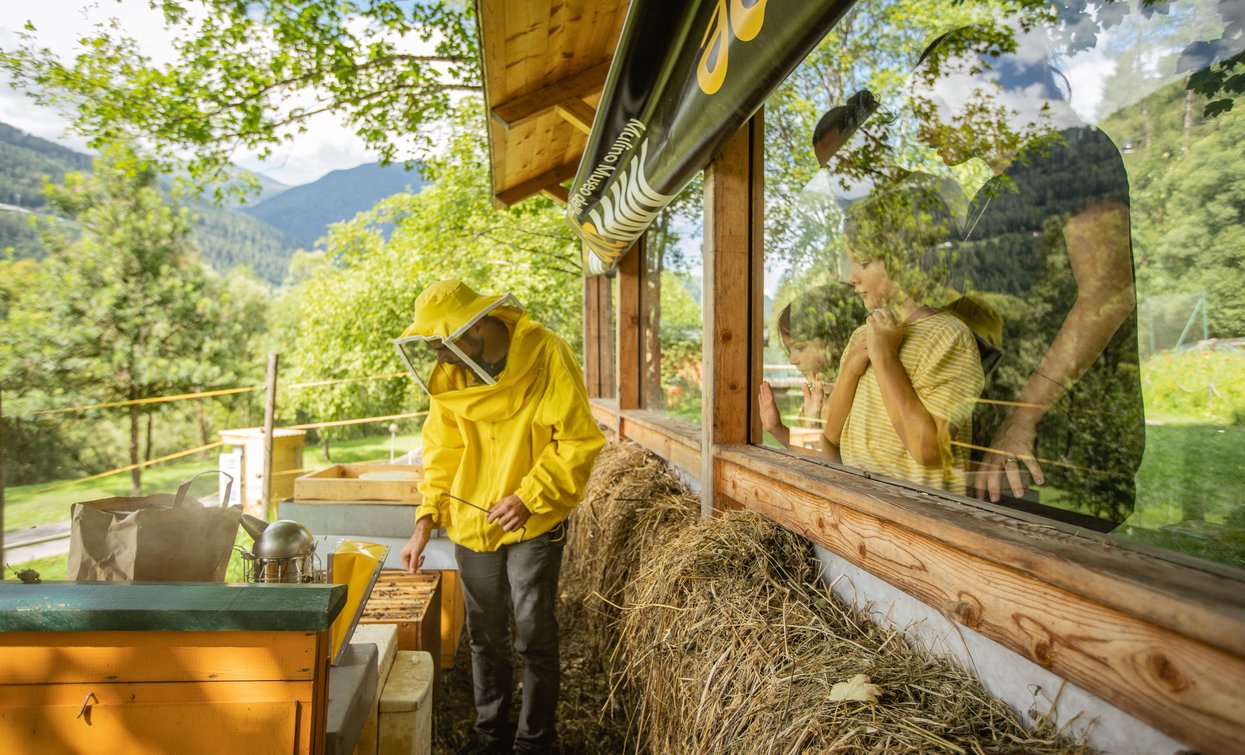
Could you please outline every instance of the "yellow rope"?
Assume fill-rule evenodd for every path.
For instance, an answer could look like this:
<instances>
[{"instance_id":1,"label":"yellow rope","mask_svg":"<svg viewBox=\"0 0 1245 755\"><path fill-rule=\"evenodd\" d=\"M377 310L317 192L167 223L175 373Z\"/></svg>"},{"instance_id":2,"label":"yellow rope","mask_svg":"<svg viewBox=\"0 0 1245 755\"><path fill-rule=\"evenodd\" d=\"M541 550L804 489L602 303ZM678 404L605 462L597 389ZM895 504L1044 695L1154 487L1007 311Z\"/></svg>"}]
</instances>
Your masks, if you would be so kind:
<instances>
[{"instance_id":1,"label":"yellow rope","mask_svg":"<svg viewBox=\"0 0 1245 755\"><path fill-rule=\"evenodd\" d=\"M55 483L51 485L31 491L32 495L87 481L93 480L136 469L212 449L224 445L222 440L192 449L178 452L161 457L82 478Z\"/></svg>"},{"instance_id":2,"label":"yellow rope","mask_svg":"<svg viewBox=\"0 0 1245 755\"><path fill-rule=\"evenodd\" d=\"M1052 465L1100 475L1109 475L1114 476L1118 474L1056 460L1043 458L1034 456L1033 458L1042 465ZM976 445L969 443L952 440L951 445L995 454L1007 457L1013 457L1012 452L1006 450Z\"/></svg>"},{"instance_id":3,"label":"yellow rope","mask_svg":"<svg viewBox=\"0 0 1245 755\"><path fill-rule=\"evenodd\" d=\"M265 386L253 386L213 390L169 396L153 397L138 399L42 410L34 413L35 416L41 416L108 408L165 403L211 397L261 391L265 390ZM283 387L284 391L354 382L398 378L406 375L406 371L401 371L364 377L322 380L291 384Z\"/></svg>"},{"instance_id":4,"label":"yellow rope","mask_svg":"<svg viewBox=\"0 0 1245 755\"><path fill-rule=\"evenodd\" d=\"M214 396L235 394L263 390L262 386L256 387L222 389L218 390L162 397L153 397L131 400L111 402L38 411L33 414L37 416L86 411L95 409L112 408L135 405L141 405L170 402Z\"/></svg>"},{"instance_id":5,"label":"yellow rope","mask_svg":"<svg viewBox=\"0 0 1245 755\"><path fill-rule=\"evenodd\" d=\"M82 478L59 482L31 491L32 495L133 470L212 449L224 445L224 441L218 441L195 448L178 452L147 461L122 467ZM306 430L327 427L361 424L425 416L428 412L419 412L349 420L334 421L287 426L282 429ZM274 476L297 474L308 470L302 469L275 473Z\"/></svg>"},{"instance_id":6,"label":"yellow rope","mask_svg":"<svg viewBox=\"0 0 1245 755\"><path fill-rule=\"evenodd\" d=\"M367 423L409 418L422 416L426 416L428 412L424 411L405 414L401 414L370 418L312 423L285 426L286 429L305 430Z\"/></svg>"}]
</instances>

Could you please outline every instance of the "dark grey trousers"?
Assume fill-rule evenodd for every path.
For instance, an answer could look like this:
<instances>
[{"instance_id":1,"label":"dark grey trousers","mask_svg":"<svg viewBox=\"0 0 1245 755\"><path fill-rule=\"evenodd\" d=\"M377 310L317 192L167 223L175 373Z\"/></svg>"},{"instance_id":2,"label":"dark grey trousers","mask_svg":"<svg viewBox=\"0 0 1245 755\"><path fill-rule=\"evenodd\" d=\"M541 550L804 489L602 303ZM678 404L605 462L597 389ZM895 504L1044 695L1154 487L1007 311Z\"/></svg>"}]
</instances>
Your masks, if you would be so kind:
<instances>
[{"instance_id":1,"label":"dark grey trousers","mask_svg":"<svg viewBox=\"0 0 1245 755\"><path fill-rule=\"evenodd\" d=\"M475 706L478 716L473 730L484 743L509 746L512 740L516 752L525 749L540 751L550 747L556 739L556 710L560 685L558 630L555 608L565 532L563 524L547 534L516 544L507 545L495 552L479 553L459 545L454 546L463 586L467 629L471 651ZM514 649L523 664L521 706L517 728L511 727L510 710L513 692L509 611L513 607L515 628Z\"/></svg>"}]
</instances>

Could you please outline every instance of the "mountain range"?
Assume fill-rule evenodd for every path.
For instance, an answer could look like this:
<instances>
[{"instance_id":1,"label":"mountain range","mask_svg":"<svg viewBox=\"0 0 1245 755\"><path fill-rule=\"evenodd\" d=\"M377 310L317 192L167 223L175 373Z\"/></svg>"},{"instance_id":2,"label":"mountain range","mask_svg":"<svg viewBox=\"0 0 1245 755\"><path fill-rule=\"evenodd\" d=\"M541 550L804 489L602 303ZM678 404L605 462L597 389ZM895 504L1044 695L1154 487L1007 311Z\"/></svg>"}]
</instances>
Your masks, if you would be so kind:
<instances>
[{"instance_id":1,"label":"mountain range","mask_svg":"<svg viewBox=\"0 0 1245 755\"><path fill-rule=\"evenodd\" d=\"M366 164L350 169L333 171L312 183L291 187L259 174L260 191L247 206L226 207L195 199L188 204L196 219L193 236L204 259L221 273L240 265L248 265L260 278L277 285L285 278L291 256L299 249L313 249L332 223L346 220L392 194L408 190L417 192L426 185L417 169L408 171L399 165ZM58 183L68 171L91 171L92 157L0 123L0 249L13 248L17 258L40 258L44 253L38 234L30 227L29 216L49 213L41 190L45 178Z\"/></svg>"}]
</instances>

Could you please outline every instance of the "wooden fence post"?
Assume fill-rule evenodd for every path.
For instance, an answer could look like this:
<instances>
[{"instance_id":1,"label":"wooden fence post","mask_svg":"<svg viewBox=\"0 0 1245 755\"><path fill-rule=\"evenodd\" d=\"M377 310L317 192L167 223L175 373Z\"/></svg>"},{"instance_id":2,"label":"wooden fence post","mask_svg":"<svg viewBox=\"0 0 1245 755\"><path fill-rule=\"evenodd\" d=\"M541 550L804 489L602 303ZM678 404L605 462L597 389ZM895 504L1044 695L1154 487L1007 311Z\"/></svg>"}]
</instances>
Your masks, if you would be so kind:
<instances>
[{"instance_id":1,"label":"wooden fence post","mask_svg":"<svg viewBox=\"0 0 1245 755\"><path fill-rule=\"evenodd\" d=\"M272 459L274 447L274 430L277 384L277 374L279 357L278 353L269 353L268 358L264 425L263 430L264 450L263 473L263 494L264 510L269 521L273 521L275 512L273 508L272 495Z\"/></svg>"}]
</instances>

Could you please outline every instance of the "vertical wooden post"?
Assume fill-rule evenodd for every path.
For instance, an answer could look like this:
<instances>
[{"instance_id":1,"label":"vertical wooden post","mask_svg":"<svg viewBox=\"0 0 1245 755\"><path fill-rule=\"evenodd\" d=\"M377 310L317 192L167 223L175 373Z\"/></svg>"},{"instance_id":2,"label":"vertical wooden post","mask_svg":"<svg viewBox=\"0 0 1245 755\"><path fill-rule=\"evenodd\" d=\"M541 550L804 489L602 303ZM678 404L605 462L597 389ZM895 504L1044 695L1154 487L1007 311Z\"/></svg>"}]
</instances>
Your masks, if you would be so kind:
<instances>
[{"instance_id":1,"label":"vertical wooden post","mask_svg":"<svg viewBox=\"0 0 1245 755\"><path fill-rule=\"evenodd\" d=\"M613 343L614 333L611 278L604 274L585 278L583 288L584 356L585 377L590 398L607 398L616 396L614 386L615 380Z\"/></svg>"},{"instance_id":2,"label":"vertical wooden post","mask_svg":"<svg viewBox=\"0 0 1245 755\"><path fill-rule=\"evenodd\" d=\"M598 333L600 324L597 319L597 305L596 298L598 291L596 276L585 276L582 281L583 362L585 378L589 398L599 398L601 394L600 356L597 350Z\"/></svg>"},{"instance_id":3,"label":"vertical wooden post","mask_svg":"<svg viewBox=\"0 0 1245 755\"><path fill-rule=\"evenodd\" d=\"M643 364L641 316L641 291L643 286L645 243L643 235L621 259L618 267L619 295L618 340L617 344L618 406L619 412L639 408Z\"/></svg>"},{"instance_id":4,"label":"vertical wooden post","mask_svg":"<svg viewBox=\"0 0 1245 755\"><path fill-rule=\"evenodd\" d=\"M704 378L701 462L702 516L711 516L716 509L734 504L717 491L715 445L749 443L753 421L753 395L755 388L750 352L755 342L755 299L759 298L760 280L755 277L756 261L760 254L760 214L763 206L761 160L763 120L760 112L723 146L706 171L704 184L705 230L703 317L704 347L703 352Z\"/></svg>"},{"instance_id":5,"label":"vertical wooden post","mask_svg":"<svg viewBox=\"0 0 1245 755\"><path fill-rule=\"evenodd\" d=\"M607 398L617 398L617 375L615 358L617 334L614 312L613 282L616 278L616 273L598 276L597 319L599 323L597 349L600 361L601 395Z\"/></svg>"},{"instance_id":6,"label":"vertical wooden post","mask_svg":"<svg viewBox=\"0 0 1245 755\"><path fill-rule=\"evenodd\" d=\"M749 189L750 246L748 276L748 307L750 322L750 336L746 355L749 368L746 396L749 420L744 443L763 443L763 433L758 400L759 387L764 376L763 340L764 336L764 230L765 208L764 180L765 148L764 110L762 107L751 119L751 153Z\"/></svg>"},{"instance_id":7,"label":"vertical wooden post","mask_svg":"<svg viewBox=\"0 0 1245 755\"><path fill-rule=\"evenodd\" d=\"M263 431L263 494L264 510L269 521L273 521L272 486L272 464L274 445L274 430L277 384L277 375L279 355L275 353L269 353L268 358L264 422Z\"/></svg>"}]
</instances>

